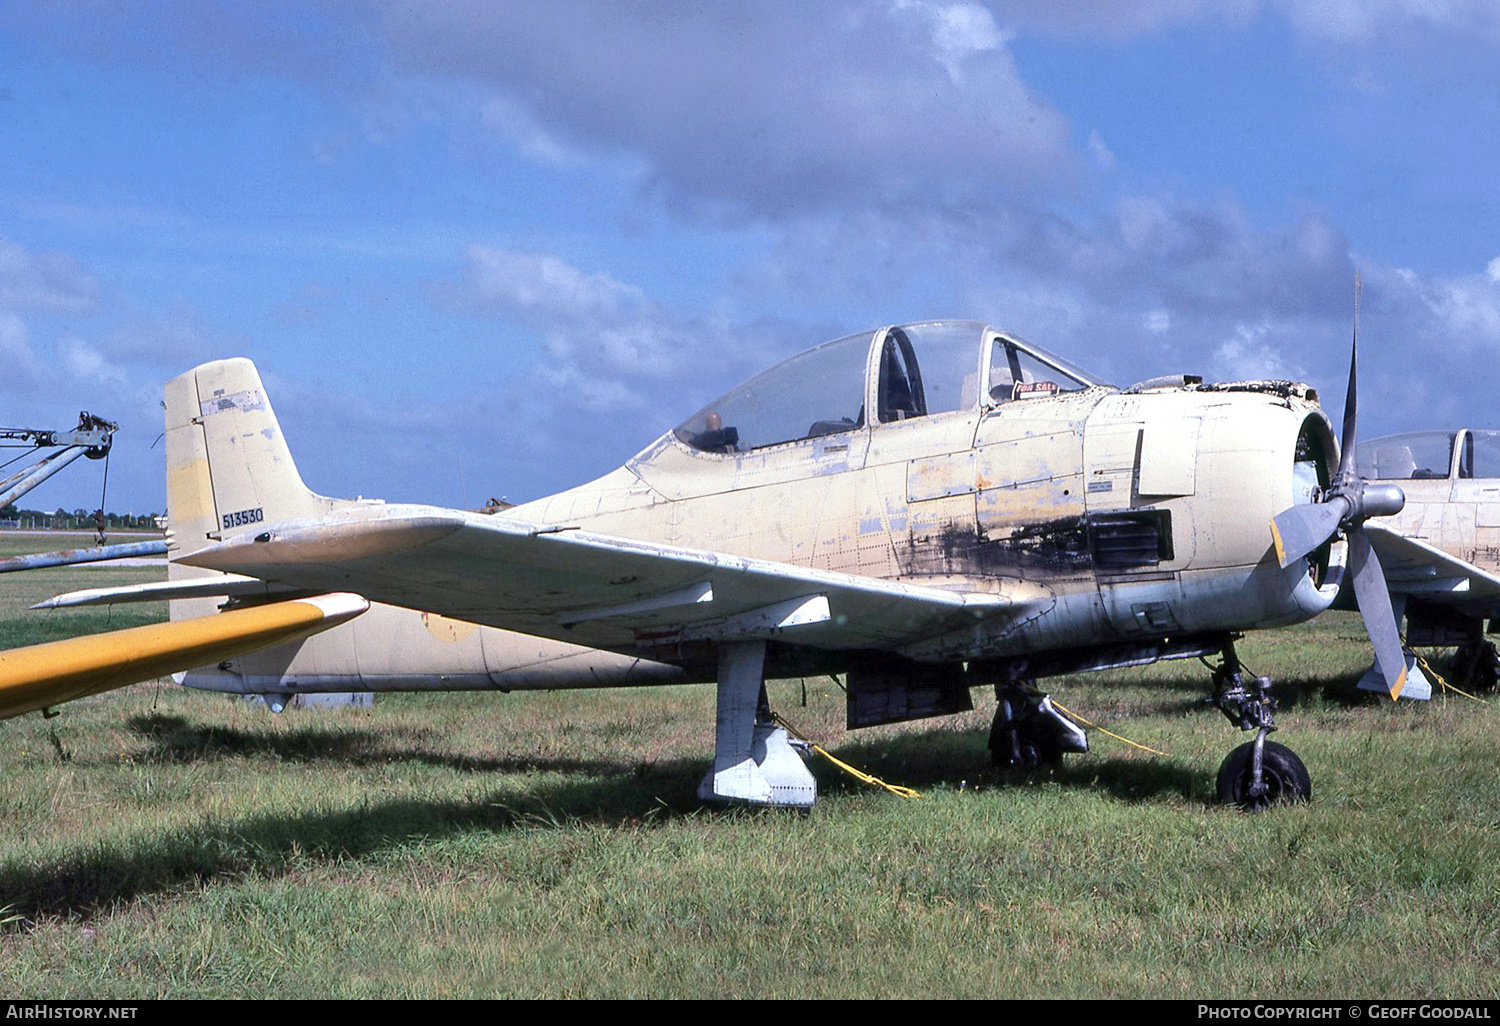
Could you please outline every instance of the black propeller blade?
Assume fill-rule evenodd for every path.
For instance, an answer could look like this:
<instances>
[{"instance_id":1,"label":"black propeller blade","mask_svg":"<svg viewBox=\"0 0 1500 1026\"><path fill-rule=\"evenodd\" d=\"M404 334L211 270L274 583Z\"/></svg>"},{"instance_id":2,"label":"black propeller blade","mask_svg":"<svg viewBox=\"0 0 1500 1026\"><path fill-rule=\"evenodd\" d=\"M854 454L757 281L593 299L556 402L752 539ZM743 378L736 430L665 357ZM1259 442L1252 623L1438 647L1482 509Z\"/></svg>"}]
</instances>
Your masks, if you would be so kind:
<instances>
[{"instance_id":1,"label":"black propeller blade","mask_svg":"<svg viewBox=\"0 0 1500 1026\"><path fill-rule=\"evenodd\" d=\"M1271 525L1278 560L1285 569L1342 531L1349 542L1349 564L1356 600L1375 651L1376 662L1394 700L1405 686L1406 662L1383 571L1362 526L1370 517L1395 515L1404 507L1405 495L1398 486L1369 484L1358 473L1356 454L1357 392L1357 315L1360 284L1357 277L1354 335L1351 344L1351 362L1344 414L1339 468L1327 492L1318 502L1295 506L1275 516Z\"/></svg>"}]
</instances>

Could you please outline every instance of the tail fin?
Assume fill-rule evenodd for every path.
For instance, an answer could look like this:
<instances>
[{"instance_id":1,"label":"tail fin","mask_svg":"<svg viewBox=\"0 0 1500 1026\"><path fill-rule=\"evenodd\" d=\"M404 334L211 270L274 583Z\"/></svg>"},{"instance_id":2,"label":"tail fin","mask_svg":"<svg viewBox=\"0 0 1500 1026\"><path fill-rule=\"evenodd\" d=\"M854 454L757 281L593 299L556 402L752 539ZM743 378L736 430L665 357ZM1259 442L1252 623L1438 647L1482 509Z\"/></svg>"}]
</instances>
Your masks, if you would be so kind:
<instances>
[{"instance_id":1,"label":"tail fin","mask_svg":"<svg viewBox=\"0 0 1500 1026\"><path fill-rule=\"evenodd\" d=\"M166 485L172 556L191 552L225 538L260 529L263 524L322 513L346 503L314 494L301 480L255 365L248 359L238 358L204 364L170 381L165 387ZM172 604L172 620L209 611L213 599ZM204 576L207 572L173 563L169 574L173 580Z\"/></svg>"}]
</instances>

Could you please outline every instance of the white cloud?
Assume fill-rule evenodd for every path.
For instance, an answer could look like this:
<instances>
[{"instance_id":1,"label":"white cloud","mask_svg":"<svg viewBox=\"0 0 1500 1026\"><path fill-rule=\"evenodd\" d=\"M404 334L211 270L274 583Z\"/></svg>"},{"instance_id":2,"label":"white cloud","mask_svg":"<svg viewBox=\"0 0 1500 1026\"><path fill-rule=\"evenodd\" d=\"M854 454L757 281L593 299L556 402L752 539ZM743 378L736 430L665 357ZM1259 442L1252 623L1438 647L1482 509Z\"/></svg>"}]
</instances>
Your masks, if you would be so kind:
<instances>
[{"instance_id":1,"label":"white cloud","mask_svg":"<svg viewBox=\"0 0 1500 1026\"><path fill-rule=\"evenodd\" d=\"M1500 39L1500 8L1491 0L1131 0L1070 0L1066 3L1037 3L1033 0L986 0L1001 22L1029 32L1085 38L1130 39L1180 25L1214 22L1234 29L1269 11L1282 17L1302 36L1313 41L1360 46L1374 41L1409 42L1418 35Z\"/></svg>"},{"instance_id":2,"label":"white cloud","mask_svg":"<svg viewBox=\"0 0 1500 1026\"><path fill-rule=\"evenodd\" d=\"M636 153L648 163L650 182L673 201L768 216L896 202L921 208L962 206L1004 189L1051 189L1072 165L1066 121L1025 84L1007 45L1009 36L980 4L905 0L884 5L766 2L752 5L670 4L642 8L626 4L570 2L502 4L457 0L439 6L385 8L387 41L407 71L487 84L497 95L485 106L492 121L530 153L556 156L582 150Z\"/></svg>"},{"instance_id":3,"label":"white cloud","mask_svg":"<svg viewBox=\"0 0 1500 1026\"><path fill-rule=\"evenodd\" d=\"M97 300L98 287L94 278L82 270L74 259L62 254L35 254L17 244L0 239L0 306L14 309L53 312L80 313L91 311Z\"/></svg>"},{"instance_id":4,"label":"white cloud","mask_svg":"<svg viewBox=\"0 0 1500 1026\"><path fill-rule=\"evenodd\" d=\"M0 375L0 389L9 392L21 392L28 388L43 376L43 368L32 349L26 325L19 316L11 312L0 310L0 365L6 369Z\"/></svg>"},{"instance_id":5,"label":"white cloud","mask_svg":"<svg viewBox=\"0 0 1500 1026\"><path fill-rule=\"evenodd\" d=\"M914 13L926 21L940 62L947 71L951 81L956 84L962 81L965 61L973 55L1001 49L1014 38L1013 34L1000 30L990 11L977 3L940 3L929 0L893 0L891 7L897 13Z\"/></svg>"},{"instance_id":6,"label":"white cloud","mask_svg":"<svg viewBox=\"0 0 1500 1026\"><path fill-rule=\"evenodd\" d=\"M580 323L601 318L616 319L628 309L640 306L646 300L639 289L622 283L605 273L588 274L568 264L554 255L477 246L468 249L470 283L474 300L481 306L516 315Z\"/></svg>"},{"instance_id":7,"label":"white cloud","mask_svg":"<svg viewBox=\"0 0 1500 1026\"><path fill-rule=\"evenodd\" d=\"M1100 169L1107 171L1113 171L1117 164L1117 159L1098 131L1095 129L1090 131L1086 144L1089 155Z\"/></svg>"},{"instance_id":8,"label":"white cloud","mask_svg":"<svg viewBox=\"0 0 1500 1026\"><path fill-rule=\"evenodd\" d=\"M560 166L575 164L583 159L577 151L540 125L531 111L522 105L506 97L491 97L483 102L480 109L483 122L510 139L523 154L542 163Z\"/></svg>"},{"instance_id":9,"label":"white cloud","mask_svg":"<svg viewBox=\"0 0 1500 1026\"><path fill-rule=\"evenodd\" d=\"M1492 273L1493 261L1485 273L1444 278L1422 275L1411 269L1391 269L1380 276L1379 280L1403 302L1416 324L1417 338L1425 349L1432 347L1470 349L1479 347L1500 350L1500 280Z\"/></svg>"},{"instance_id":10,"label":"white cloud","mask_svg":"<svg viewBox=\"0 0 1500 1026\"><path fill-rule=\"evenodd\" d=\"M1398 40L1416 34L1477 36L1493 40L1500 39L1500 7L1491 0L1320 0L1310 3L1305 0L1272 0L1271 6L1282 13L1297 30L1311 38L1350 44L1364 44L1379 39Z\"/></svg>"},{"instance_id":11,"label":"white cloud","mask_svg":"<svg viewBox=\"0 0 1500 1026\"><path fill-rule=\"evenodd\" d=\"M96 385L104 386L117 392L127 392L131 390L131 383L125 369L112 361L97 347L77 337L71 336L61 339L57 347L65 372L73 378Z\"/></svg>"},{"instance_id":12,"label":"white cloud","mask_svg":"<svg viewBox=\"0 0 1500 1026\"><path fill-rule=\"evenodd\" d=\"M542 340L538 363L528 371L531 382L526 400L535 418L555 425L562 437L576 436L578 413L616 418L609 422L642 445L670 425L662 421L674 413L685 417L692 409L663 409L662 396L680 397L685 407L712 397L713 391L732 383L746 368L744 359L764 359L764 351L731 344L737 331L715 316L680 317L648 298L639 287L625 283L604 272L586 272L554 255L493 247L471 246L467 284L470 302L479 309L524 324L540 333Z\"/></svg>"},{"instance_id":13,"label":"white cloud","mask_svg":"<svg viewBox=\"0 0 1500 1026\"><path fill-rule=\"evenodd\" d=\"M1269 322L1255 325L1236 325L1232 335L1216 347L1212 360L1214 376L1221 380L1307 380L1308 374L1301 367L1288 360L1287 355L1271 342L1279 333Z\"/></svg>"}]
</instances>

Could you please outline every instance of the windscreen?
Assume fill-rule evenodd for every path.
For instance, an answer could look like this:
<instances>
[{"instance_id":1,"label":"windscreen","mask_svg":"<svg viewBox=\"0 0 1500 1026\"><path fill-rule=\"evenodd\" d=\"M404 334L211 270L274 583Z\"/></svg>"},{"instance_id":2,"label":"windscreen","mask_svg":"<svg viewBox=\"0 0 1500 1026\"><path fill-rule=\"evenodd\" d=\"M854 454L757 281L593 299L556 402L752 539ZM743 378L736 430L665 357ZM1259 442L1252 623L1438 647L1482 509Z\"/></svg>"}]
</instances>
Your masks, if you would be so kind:
<instances>
[{"instance_id":1,"label":"windscreen","mask_svg":"<svg viewBox=\"0 0 1500 1026\"><path fill-rule=\"evenodd\" d=\"M1357 462L1361 474L1372 479L1393 480L1448 478L1455 432L1439 432L1417 432L1374 439L1357 446Z\"/></svg>"},{"instance_id":2,"label":"windscreen","mask_svg":"<svg viewBox=\"0 0 1500 1026\"><path fill-rule=\"evenodd\" d=\"M852 430L864 424L865 369L874 333L869 331L824 344L789 359L742 384L698 412L673 431L677 438L699 450L711 452L741 452L793 441Z\"/></svg>"}]
</instances>

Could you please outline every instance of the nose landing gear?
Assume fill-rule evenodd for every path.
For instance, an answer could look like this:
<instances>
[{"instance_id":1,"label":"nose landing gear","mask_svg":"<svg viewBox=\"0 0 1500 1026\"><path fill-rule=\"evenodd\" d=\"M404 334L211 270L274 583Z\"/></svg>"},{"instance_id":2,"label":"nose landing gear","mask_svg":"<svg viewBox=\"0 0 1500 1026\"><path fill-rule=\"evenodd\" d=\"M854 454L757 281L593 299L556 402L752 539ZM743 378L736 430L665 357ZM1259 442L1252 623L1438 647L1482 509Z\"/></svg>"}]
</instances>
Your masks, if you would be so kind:
<instances>
[{"instance_id":1,"label":"nose landing gear","mask_svg":"<svg viewBox=\"0 0 1500 1026\"><path fill-rule=\"evenodd\" d=\"M1242 730L1257 730L1256 739L1236 747L1223 761L1216 779L1219 800L1252 812L1261 811L1274 805L1308 800L1311 795L1310 777L1302 761L1287 747L1268 740L1268 734L1277 729L1274 720L1275 699L1270 692L1270 677L1245 674L1230 639L1223 648L1224 663L1213 671L1214 695L1210 701L1234 724Z\"/></svg>"}]
</instances>

